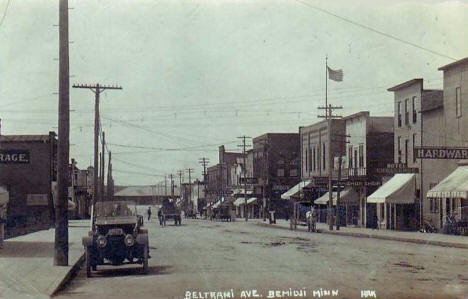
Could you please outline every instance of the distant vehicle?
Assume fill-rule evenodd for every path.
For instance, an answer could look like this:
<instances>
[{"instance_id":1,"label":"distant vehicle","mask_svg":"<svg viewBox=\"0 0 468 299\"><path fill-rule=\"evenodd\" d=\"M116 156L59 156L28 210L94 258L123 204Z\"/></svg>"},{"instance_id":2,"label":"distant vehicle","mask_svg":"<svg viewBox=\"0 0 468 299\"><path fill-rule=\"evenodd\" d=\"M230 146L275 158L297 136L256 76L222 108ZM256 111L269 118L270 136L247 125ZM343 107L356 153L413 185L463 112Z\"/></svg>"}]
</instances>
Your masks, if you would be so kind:
<instances>
[{"instance_id":1,"label":"distant vehicle","mask_svg":"<svg viewBox=\"0 0 468 299\"><path fill-rule=\"evenodd\" d=\"M164 199L166 200L163 200L161 209L162 213L162 223L165 227L167 219L168 220L174 220L174 224L177 225L181 225L181 221L182 217L181 215L181 211L176 205L174 200Z\"/></svg>"},{"instance_id":2,"label":"distant vehicle","mask_svg":"<svg viewBox=\"0 0 468 299\"><path fill-rule=\"evenodd\" d=\"M119 266L125 264L141 264L143 272L146 274L148 270L149 248L148 235L146 230L141 228L141 221L137 215L136 206L133 202L121 201L105 201L96 203L93 213L93 229L87 237L83 237L82 242L85 249L86 265L86 273L89 278L93 271L97 271L97 265L108 265Z\"/></svg>"},{"instance_id":3,"label":"distant vehicle","mask_svg":"<svg viewBox=\"0 0 468 299\"><path fill-rule=\"evenodd\" d=\"M215 210L216 216L216 218L222 221L231 221L233 220L232 209L233 203L229 204L225 203L227 204L222 204Z\"/></svg>"}]
</instances>

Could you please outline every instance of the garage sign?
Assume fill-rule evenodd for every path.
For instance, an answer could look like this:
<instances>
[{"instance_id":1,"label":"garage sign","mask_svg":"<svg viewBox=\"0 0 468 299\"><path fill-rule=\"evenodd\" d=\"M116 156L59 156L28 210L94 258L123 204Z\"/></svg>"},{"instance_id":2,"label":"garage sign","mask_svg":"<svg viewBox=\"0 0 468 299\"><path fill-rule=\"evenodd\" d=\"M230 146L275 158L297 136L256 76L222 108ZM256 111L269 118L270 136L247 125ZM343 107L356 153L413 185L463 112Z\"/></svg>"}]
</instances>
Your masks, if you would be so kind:
<instances>
[{"instance_id":1,"label":"garage sign","mask_svg":"<svg viewBox=\"0 0 468 299\"><path fill-rule=\"evenodd\" d=\"M30 163L30 156L29 151L25 150L1 150L0 148L0 164L26 164Z\"/></svg>"}]
</instances>

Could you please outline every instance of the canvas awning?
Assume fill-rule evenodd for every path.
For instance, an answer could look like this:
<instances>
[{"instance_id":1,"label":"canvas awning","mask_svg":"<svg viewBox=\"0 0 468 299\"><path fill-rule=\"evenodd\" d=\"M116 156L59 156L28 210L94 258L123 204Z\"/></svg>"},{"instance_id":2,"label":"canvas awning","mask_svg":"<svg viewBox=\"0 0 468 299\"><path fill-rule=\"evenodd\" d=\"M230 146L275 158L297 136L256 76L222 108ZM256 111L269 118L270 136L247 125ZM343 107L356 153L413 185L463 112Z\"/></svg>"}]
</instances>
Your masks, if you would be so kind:
<instances>
[{"instance_id":1,"label":"canvas awning","mask_svg":"<svg viewBox=\"0 0 468 299\"><path fill-rule=\"evenodd\" d=\"M311 184L311 180L304 180L306 181L302 181L294 186L284 193L281 196L282 199L287 199L287 200L291 199L291 197L297 196L302 190L303 188L307 187Z\"/></svg>"},{"instance_id":2,"label":"canvas awning","mask_svg":"<svg viewBox=\"0 0 468 299\"><path fill-rule=\"evenodd\" d=\"M251 197L253 198L249 198L247 201L247 205L252 204L250 203L255 203L257 200L257 198L255 197Z\"/></svg>"},{"instance_id":3,"label":"canvas awning","mask_svg":"<svg viewBox=\"0 0 468 299\"><path fill-rule=\"evenodd\" d=\"M388 181L367 198L367 203L383 203L406 204L411 204L415 202L415 190L416 178L415 174L401 173L397 173Z\"/></svg>"},{"instance_id":4,"label":"canvas awning","mask_svg":"<svg viewBox=\"0 0 468 299\"><path fill-rule=\"evenodd\" d=\"M234 201L234 205L237 206L239 206L245 204L245 200L244 197L240 197L238 198Z\"/></svg>"},{"instance_id":5,"label":"canvas awning","mask_svg":"<svg viewBox=\"0 0 468 299\"><path fill-rule=\"evenodd\" d=\"M427 192L427 198L459 198L468 199L468 166L459 166L456 170Z\"/></svg>"},{"instance_id":6,"label":"canvas awning","mask_svg":"<svg viewBox=\"0 0 468 299\"><path fill-rule=\"evenodd\" d=\"M358 204L359 202L359 196L353 188L346 188L340 192L340 204ZM314 201L315 204L326 205L328 204L329 198L329 192L326 192L324 195ZM333 205L336 205L337 201L337 192L333 192L332 195L333 201Z\"/></svg>"}]
</instances>

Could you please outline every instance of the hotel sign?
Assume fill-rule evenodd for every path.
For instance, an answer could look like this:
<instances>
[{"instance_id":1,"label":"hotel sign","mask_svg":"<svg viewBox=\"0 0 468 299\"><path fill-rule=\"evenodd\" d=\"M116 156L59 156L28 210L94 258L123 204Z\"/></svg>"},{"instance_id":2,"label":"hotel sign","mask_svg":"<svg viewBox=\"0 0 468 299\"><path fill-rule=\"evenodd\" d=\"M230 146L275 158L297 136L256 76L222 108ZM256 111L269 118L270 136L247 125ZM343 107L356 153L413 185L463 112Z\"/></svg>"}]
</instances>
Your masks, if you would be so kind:
<instances>
[{"instance_id":1,"label":"hotel sign","mask_svg":"<svg viewBox=\"0 0 468 299\"><path fill-rule=\"evenodd\" d=\"M0 148L0 164L25 164L30 163L30 156L29 151L25 150L1 150Z\"/></svg>"},{"instance_id":2,"label":"hotel sign","mask_svg":"<svg viewBox=\"0 0 468 299\"><path fill-rule=\"evenodd\" d=\"M419 168L411 167L407 167L407 165L403 163L396 163L394 164L387 164L387 168L375 168L371 171L373 175L390 175L398 173L417 173L419 172Z\"/></svg>"},{"instance_id":3,"label":"hotel sign","mask_svg":"<svg viewBox=\"0 0 468 299\"><path fill-rule=\"evenodd\" d=\"M430 147L424 146L426 147L414 147L414 156L419 159L468 159L468 147Z\"/></svg>"}]
</instances>

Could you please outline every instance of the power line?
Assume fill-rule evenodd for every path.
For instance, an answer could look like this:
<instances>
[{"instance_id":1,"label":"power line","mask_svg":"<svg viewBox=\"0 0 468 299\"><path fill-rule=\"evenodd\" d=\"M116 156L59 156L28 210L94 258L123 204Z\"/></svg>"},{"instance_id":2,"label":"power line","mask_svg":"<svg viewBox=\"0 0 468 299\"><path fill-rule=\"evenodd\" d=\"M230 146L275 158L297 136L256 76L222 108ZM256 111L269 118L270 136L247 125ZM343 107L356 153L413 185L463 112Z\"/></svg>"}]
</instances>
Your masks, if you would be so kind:
<instances>
[{"instance_id":1,"label":"power line","mask_svg":"<svg viewBox=\"0 0 468 299\"><path fill-rule=\"evenodd\" d=\"M455 61L457 59L441 53L435 51L416 44L412 42L407 41L395 36L362 24L344 17L338 15L329 11L300 0L294 0L297 2L303 4L303 5L319 11L337 18L341 20L362 28L373 32L386 37L422 50L436 55L442 57L450 59Z\"/></svg>"},{"instance_id":2,"label":"power line","mask_svg":"<svg viewBox=\"0 0 468 299\"><path fill-rule=\"evenodd\" d=\"M118 170L113 168L113 172L125 173L129 174L133 174L145 176L156 177L164 177L164 176L153 174L146 173L142 172L136 172L132 171Z\"/></svg>"},{"instance_id":3,"label":"power line","mask_svg":"<svg viewBox=\"0 0 468 299\"><path fill-rule=\"evenodd\" d=\"M0 21L0 27L2 26L7 14L8 9L12 1L13 0L8 0L8 1L4 10L4 12Z\"/></svg>"}]
</instances>

